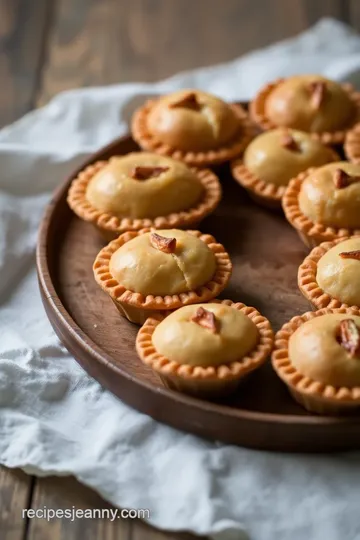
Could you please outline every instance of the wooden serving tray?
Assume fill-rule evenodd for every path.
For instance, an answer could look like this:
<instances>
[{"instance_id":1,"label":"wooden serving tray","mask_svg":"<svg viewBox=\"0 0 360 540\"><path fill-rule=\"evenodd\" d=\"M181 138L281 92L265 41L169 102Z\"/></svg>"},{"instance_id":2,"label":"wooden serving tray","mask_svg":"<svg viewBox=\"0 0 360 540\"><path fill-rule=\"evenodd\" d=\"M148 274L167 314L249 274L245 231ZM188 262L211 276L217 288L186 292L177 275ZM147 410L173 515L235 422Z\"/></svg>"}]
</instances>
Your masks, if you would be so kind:
<instances>
[{"instance_id":1,"label":"wooden serving tray","mask_svg":"<svg viewBox=\"0 0 360 540\"><path fill-rule=\"evenodd\" d=\"M110 299L96 284L93 277L92 264L103 243L96 230L76 217L67 206L66 197L69 184L79 172L75 172L58 190L47 207L41 226L37 252L37 265L41 295L49 319L62 342L87 372L127 404L163 423L202 437L251 448L284 451L325 451L349 448L360 448L359 417L334 418L310 415L293 401L283 383L277 378L269 363L253 374L234 397L217 403L192 398L165 388L156 374L142 364L135 353L134 342L138 327L121 317ZM297 285L297 270L307 251L295 232L280 213L271 212L254 204L240 186L231 179L228 167L224 166L218 171L223 184L224 198L216 212L201 224L201 231L210 233L228 249L234 265L233 276L228 287L221 296L255 307L271 321L275 331L291 317L309 310L309 305L299 292ZM81 168L116 154L125 154L138 148L129 136L117 140L88 159Z\"/></svg>"}]
</instances>

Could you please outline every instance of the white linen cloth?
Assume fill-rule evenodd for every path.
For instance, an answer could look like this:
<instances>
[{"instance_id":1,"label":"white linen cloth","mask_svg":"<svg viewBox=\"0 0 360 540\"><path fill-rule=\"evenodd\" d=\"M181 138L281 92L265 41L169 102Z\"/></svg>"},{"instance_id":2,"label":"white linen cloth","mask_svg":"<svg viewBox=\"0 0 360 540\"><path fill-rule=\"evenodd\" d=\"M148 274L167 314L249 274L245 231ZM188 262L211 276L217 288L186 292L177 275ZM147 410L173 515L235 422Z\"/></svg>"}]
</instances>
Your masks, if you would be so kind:
<instances>
[{"instance_id":1,"label":"white linen cloth","mask_svg":"<svg viewBox=\"0 0 360 540\"><path fill-rule=\"evenodd\" d=\"M58 96L42 109L32 112L0 133L0 463L40 475L73 475L117 506L128 508L150 508L152 525L169 530L189 530L219 540L268 540L273 539L352 540L360 538L359 497L360 453L297 456L254 451L205 441L169 428L127 407L87 375L68 354L55 335L45 315L38 291L34 262L34 255L38 224L50 193L85 156L126 131L126 123L132 110L149 94L165 92L182 87L200 87L230 100L250 98L262 84L279 76L303 72L320 72L330 77L350 80L360 87L360 38L341 23L326 18L299 37L251 54L224 65L182 74L156 84L133 84L69 91Z\"/></svg>"}]
</instances>

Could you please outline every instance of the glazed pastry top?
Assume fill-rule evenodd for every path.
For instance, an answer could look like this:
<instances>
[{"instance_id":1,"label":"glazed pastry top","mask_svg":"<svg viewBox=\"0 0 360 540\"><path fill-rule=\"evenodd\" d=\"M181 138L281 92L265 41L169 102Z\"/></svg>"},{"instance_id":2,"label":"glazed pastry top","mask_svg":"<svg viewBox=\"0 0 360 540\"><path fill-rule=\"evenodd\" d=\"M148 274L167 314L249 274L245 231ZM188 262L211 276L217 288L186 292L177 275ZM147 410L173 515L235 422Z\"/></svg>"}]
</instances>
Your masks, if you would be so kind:
<instances>
[{"instance_id":1,"label":"glazed pastry top","mask_svg":"<svg viewBox=\"0 0 360 540\"><path fill-rule=\"evenodd\" d=\"M203 188L201 183L194 172L183 163L156 154L139 152L111 158L106 166L94 175L87 188L86 197L93 207L121 218L155 218L188 209L197 204L203 192Z\"/></svg>"},{"instance_id":2,"label":"glazed pastry top","mask_svg":"<svg viewBox=\"0 0 360 540\"><path fill-rule=\"evenodd\" d=\"M182 307L169 315L156 327L152 339L156 350L165 357L178 363L204 367L209 366L217 366L240 360L256 347L259 337L258 330L254 322L242 312L228 305L213 303Z\"/></svg>"},{"instance_id":3,"label":"glazed pastry top","mask_svg":"<svg viewBox=\"0 0 360 540\"><path fill-rule=\"evenodd\" d=\"M219 98L199 90L181 90L160 98L156 102L149 113L147 124L148 129L159 141L179 150L199 152L216 149L228 143L239 131L239 121L231 107Z\"/></svg>"},{"instance_id":4,"label":"glazed pastry top","mask_svg":"<svg viewBox=\"0 0 360 540\"><path fill-rule=\"evenodd\" d=\"M324 254L318 262L317 267L317 281L322 290L341 302L351 306L353 305L360 306L360 237L353 237L336 245Z\"/></svg>"},{"instance_id":5,"label":"glazed pastry top","mask_svg":"<svg viewBox=\"0 0 360 540\"><path fill-rule=\"evenodd\" d=\"M128 290L145 295L159 295L163 296L177 294L197 289L211 280L216 270L216 259L214 254L205 242L199 238L185 231L173 229L167 230L157 230L152 233L144 233L123 244L112 256L110 262L110 272L116 280ZM166 247L166 239L170 244ZM156 236L161 239L156 242Z\"/></svg>"},{"instance_id":6,"label":"glazed pastry top","mask_svg":"<svg viewBox=\"0 0 360 540\"><path fill-rule=\"evenodd\" d=\"M301 75L288 78L275 87L267 99L265 105L265 112L268 118L277 126L285 126L308 132L332 132L346 128L353 121L354 105L347 93L340 84L317 75Z\"/></svg>"},{"instance_id":7,"label":"glazed pastry top","mask_svg":"<svg viewBox=\"0 0 360 540\"><path fill-rule=\"evenodd\" d=\"M307 133L295 130L282 128L278 128L264 133L258 136L250 143L245 152L243 160L245 165L252 174L265 181L280 186L286 186L291 178L311 167L317 167L334 160L334 152L327 147L312 138Z\"/></svg>"},{"instance_id":8,"label":"glazed pastry top","mask_svg":"<svg viewBox=\"0 0 360 540\"><path fill-rule=\"evenodd\" d=\"M299 199L299 205L302 212L313 222L338 228L346 228L355 229L360 228L360 182L358 177L360 176L360 165L344 162L335 162L319 168L312 172L303 182L300 190Z\"/></svg>"},{"instance_id":9,"label":"glazed pastry top","mask_svg":"<svg viewBox=\"0 0 360 540\"><path fill-rule=\"evenodd\" d=\"M349 387L360 386L360 348L353 348L349 345L350 339L343 339L349 333L347 329L341 330L342 321L352 321L348 326L351 335L354 328L360 331L360 317L347 314L328 314L316 317L302 324L291 336L289 342L289 359L294 366L301 374L321 383L339 387Z\"/></svg>"}]
</instances>

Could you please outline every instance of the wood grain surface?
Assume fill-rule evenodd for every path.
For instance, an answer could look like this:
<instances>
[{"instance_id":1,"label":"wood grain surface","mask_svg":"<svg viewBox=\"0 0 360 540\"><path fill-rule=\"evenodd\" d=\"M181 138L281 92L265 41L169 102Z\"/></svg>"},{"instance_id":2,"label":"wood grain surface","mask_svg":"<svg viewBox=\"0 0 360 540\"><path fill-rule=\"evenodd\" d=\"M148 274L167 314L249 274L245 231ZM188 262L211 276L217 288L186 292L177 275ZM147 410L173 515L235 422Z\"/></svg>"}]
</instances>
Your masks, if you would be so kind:
<instances>
[{"instance_id":1,"label":"wood grain surface","mask_svg":"<svg viewBox=\"0 0 360 540\"><path fill-rule=\"evenodd\" d=\"M22 510L31 507L31 496L33 484L34 483L32 477L26 475L22 471L6 469L5 467L0 467L0 536L1 540L22 540L24 536L24 532L27 524L26 520L22 516Z\"/></svg>"},{"instance_id":2,"label":"wood grain surface","mask_svg":"<svg viewBox=\"0 0 360 540\"><path fill-rule=\"evenodd\" d=\"M1 87L0 110L0 124L4 125L23 115L35 105L37 92L44 57L44 45L47 35L50 12L50 3L45 0L37 0L33 3L26 0L0 0L0 73Z\"/></svg>"},{"instance_id":3,"label":"wood grain surface","mask_svg":"<svg viewBox=\"0 0 360 540\"><path fill-rule=\"evenodd\" d=\"M139 80L152 80L168 76L184 69L230 60L247 51L290 36L303 30L323 16L334 16L360 29L360 8L358 0L230 0L131 0L36 0L0 0L0 125L14 121L37 104L43 104L61 90L79 86ZM32 494L30 477L1 468L0 477L0 540L25 540L30 537L43 539L32 532L36 522L26 523L19 519L18 510ZM36 480L34 492L35 499L42 492L44 502L54 501L59 489L58 505L77 504L91 496L91 492L72 480L62 479L60 491L58 480ZM159 533L132 523L130 533L125 535L120 525L118 534L114 531L113 538L124 540L170 540L181 536ZM68 530L66 540L80 540L87 537L75 527ZM51 537L43 527L43 538L57 540L63 538L57 530ZM17 504L5 505L6 500L15 500ZM41 488L46 481L46 492Z\"/></svg>"},{"instance_id":4,"label":"wood grain surface","mask_svg":"<svg viewBox=\"0 0 360 540\"><path fill-rule=\"evenodd\" d=\"M296 34L324 15L343 18L343 2L335 0L319 1L287 0L221 0L169 0L119 0L77 0L75 12L73 0L63 0L58 3L54 16L52 35L40 99L42 103L61 90L81 86L130 81L150 81L163 78L183 70L230 60L250 50Z\"/></svg>"},{"instance_id":5,"label":"wood grain surface","mask_svg":"<svg viewBox=\"0 0 360 540\"><path fill-rule=\"evenodd\" d=\"M55 519L49 522L45 520L35 519L30 523L28 540L66 540L83 538L87 540L114 540L118 538L126 540L130 537L131 521L123 520L98 519L94 520L86 519L77 519L73 521L69 519ZM38 479L32 502L33 509L40 509L44 507L63 510L70 509L74 506L78 509L104 509L112 507L105 502L95 493L77 483L74 478L44 478Z\"/></svg>"}]
</instances>

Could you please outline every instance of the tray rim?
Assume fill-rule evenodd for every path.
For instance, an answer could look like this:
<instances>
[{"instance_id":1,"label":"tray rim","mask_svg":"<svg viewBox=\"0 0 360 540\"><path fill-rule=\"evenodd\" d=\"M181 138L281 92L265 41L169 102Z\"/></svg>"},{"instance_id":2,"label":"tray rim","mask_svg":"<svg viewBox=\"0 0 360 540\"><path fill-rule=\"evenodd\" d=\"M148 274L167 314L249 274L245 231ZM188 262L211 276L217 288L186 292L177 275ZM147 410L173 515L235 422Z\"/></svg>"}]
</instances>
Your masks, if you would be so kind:
<instances>
[{"instance_id":1,"label":"tray rim","mask_svg":"<svg viewBox=\"0 0 360 540\"><path fill-rule=\"evenodd\" d=\"M346 417L300 415L275 413L249 410L232 407L224 404L210 402L182 394L163 387L155 387L150 383L139 379L114 362L111 356L102 350L75 322L62 303L53 281L48 258L48 238L56 207L66 194L71 182L82 169L100 159L104 159L104 154L109 154L120 145L131 138L132 134L128 133L114 139L109 143L87 157L62 183L55 191L45 209L39 229L36 253L36 264L39 286L43 303L48 317L56 333L62 342L66 342L66 346L77 362L81 364L73 351L78 347L90 358L121 377L123 382L133 387L139 387L157 401L158 406L162 407L170 400L185 408L189 408L198 412L204 412L221 416L230 417L234 420L242 420L260 424L265 422L273 425L318 426L345 426L349 427L359 425L359 417L350 416ZM133 403L131 399L117 396L128 405L144 413L149 414L144 408ZM156 420L163 422L155 415L150 415ZM302 448L298 451L308 451ZM64 338L68 332L68 339ZM55 325L53 318L57 321Z\"/></svg>"}]
</instances>

